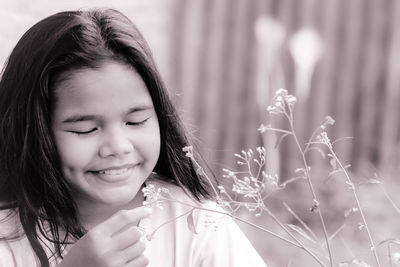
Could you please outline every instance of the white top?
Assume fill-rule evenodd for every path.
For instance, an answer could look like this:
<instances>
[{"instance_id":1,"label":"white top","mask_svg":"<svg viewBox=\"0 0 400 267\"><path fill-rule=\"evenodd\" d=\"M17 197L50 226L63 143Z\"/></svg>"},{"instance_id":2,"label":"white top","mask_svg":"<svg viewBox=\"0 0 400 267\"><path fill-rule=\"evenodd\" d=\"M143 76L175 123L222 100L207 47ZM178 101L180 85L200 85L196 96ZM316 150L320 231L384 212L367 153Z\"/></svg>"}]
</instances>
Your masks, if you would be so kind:
<instances>
[{"instance_id":1,"label":"white top","mask_svg":"<svg viewBox=\"0 0 400 267\"><path fill-rule=\"evenodd\" d=\"M230 217L213 212L196 209L190 216L191 207L171 201L165 201L158 207L153 207L153 212L150 217L142 220L139 225L145 230L147 235L153 234L150 241L146 241L147 247L145 252L150 262L148 267L240 267L244 266L261 267L267 266L240 229ZM0 267L38 267L33 252L26 237L16 241L0 241ZM180 187L164 182L152 180L146 182L147 186L152 185L156 188L166 188L170 195L176 200L203 208L221 212L223 211L216 203L209 201L199 204L187 196ZM8 219L8 225L0 224L0 233L11 225L16 225ZM54 261L50 266L55 266ZM0 219L3 217L0 212ZM180 216L180 218L172 220Z\"/></svg>"}]
</instances>

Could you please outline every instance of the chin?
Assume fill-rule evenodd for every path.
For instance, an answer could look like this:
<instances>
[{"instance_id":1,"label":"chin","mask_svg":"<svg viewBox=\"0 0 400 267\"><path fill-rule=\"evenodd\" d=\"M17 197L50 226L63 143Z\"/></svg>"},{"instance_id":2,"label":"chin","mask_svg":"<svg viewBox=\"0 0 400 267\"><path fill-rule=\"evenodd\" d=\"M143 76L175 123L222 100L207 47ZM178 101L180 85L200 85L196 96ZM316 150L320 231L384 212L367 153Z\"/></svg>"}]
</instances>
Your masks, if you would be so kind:
<instances>
[{"instance_id":1,"label":"chin","mask_svg":"<svg viewBox=\"0 0 400 267\"><path fill-rule=\"evenodd\" d=\"M133 201L135 197L140 190L140 186L137 190L116 190L113 192L108 192L101 195L101 202L102 202L107 205L116 206L126 205Z\"/></svg>"}]
</instances>

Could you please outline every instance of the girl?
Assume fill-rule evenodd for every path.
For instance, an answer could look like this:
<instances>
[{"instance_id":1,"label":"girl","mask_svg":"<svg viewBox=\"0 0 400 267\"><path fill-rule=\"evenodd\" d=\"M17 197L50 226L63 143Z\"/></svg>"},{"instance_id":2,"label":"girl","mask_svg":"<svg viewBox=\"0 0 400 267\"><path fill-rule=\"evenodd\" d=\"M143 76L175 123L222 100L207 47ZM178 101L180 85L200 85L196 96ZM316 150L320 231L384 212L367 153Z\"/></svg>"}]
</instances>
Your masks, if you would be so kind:
<instances>
[{"instance_id":1,"label":"girl","mask_svg":"<svg viewBox=\"0 0 400 267\"><path fill-rule=\"evenodd\" d=\"M203 225L206 218L210 222L211 214L200 211L187 220L175 219L191 212L188 206L166 202L163 209L154 208L153 212L141 206L145 198L141 187L161 188L181 202L213 209L219 209L210 200L212 195L191 161L182 151L188 140L175 109L160 78L148 47L135 25L126 17L114 9L57 13L39 22L26 32L13 50L3 71L0 83L0 154L0 200L2 204L0 231L0 266L146 266L264 266L263 262L232 220L218 218L217 230ZM142 238L142 229L155 233L150 242ZM158 227L168 221L165 227Z\"/></svg>"}]
</instances>

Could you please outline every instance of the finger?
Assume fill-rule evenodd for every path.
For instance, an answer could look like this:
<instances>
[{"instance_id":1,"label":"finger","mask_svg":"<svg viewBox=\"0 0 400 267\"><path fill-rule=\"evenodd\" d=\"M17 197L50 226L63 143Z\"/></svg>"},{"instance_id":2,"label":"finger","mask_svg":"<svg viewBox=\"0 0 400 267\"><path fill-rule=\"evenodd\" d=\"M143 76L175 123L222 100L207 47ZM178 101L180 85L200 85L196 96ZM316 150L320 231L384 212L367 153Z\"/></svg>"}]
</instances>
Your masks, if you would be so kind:
<instances>
[{"instance_id":1,"label":"finger","mask_svg":"<svg viewBox=\"0 0 400 267\"><path fill-rule=\"evenodd\" d=\"M94 228L95 229L105 235L111 236L117 233L127 227L131 226L132 224L136 225L139 220L148 216L151 214L151 209L144 207L140 207L130 210L123 210L119 211L113 215L108 219Z\"/></svg>"},{"instance_id":2,"label":"finger","mask_svg":"<svg viewBox=\"0 0 400 267\"><path fill-rule=\"evenodd\" d=\"M111 240L116 244L116 249L118 250L122 250L134 244L139 241L143 234L136 226L131 226L133 227L126 228L125 230L121 231L116 234L112 236Z\"/></svg>"},{"instance_id":3,"label":"finger","mask_svg":"<svg viewBox=\"0 0 400 267\"><path fill-rule=\"evenodd\" d=\"M146 249L146 245L144 242L140 241L139 241L126 248L119 253L120 257L124 259L125 262L129 262L141 256L145 250Z\"/></svg>"},{"instance_id":4,"label":"finger","mask_svg":"<svg viewBox=\"0 0 400 267\"><path fill-rule=\"evenodd\" d=\"M143 255L140 256L136 258L131 261L127 262L124 266L125 267L143 267L148 265L149 263L149 262L148 258Z\"/></svg>"}]
</instances>

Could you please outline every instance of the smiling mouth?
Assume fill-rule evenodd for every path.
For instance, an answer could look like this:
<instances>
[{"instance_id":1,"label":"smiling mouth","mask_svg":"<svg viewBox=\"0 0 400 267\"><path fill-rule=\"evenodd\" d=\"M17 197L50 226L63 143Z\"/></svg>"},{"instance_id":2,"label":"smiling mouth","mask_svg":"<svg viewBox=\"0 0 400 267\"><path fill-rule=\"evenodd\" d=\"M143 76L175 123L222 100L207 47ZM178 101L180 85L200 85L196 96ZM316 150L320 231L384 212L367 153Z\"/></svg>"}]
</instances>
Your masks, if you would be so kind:
<instances>
[{"instance_id":1,"label":"smiling mouth","mask_svg":"<svg viewBox=\"0 0 400 267\"><path fill-rule=\"evenodd\" d=\"M137 165L132 165L124 167L118 168L112 168L93 171L87 171L90 173L107 182L116 182L122 180L123 180L129 177L134 169L140 165L141 164L135 164Z\"/></svg>"},{"instance_id":2,"label":"smiling mouth","mask_svg":"<svg viewBox=\"0 0 400 267\"><path fill-rule=\"evenodd\" d=\"M100 174L113 175L121 175L127 172L133 168L131 167L129 168L117 169L103 170L96 172Z\"/></svg>"}]
</instances>

